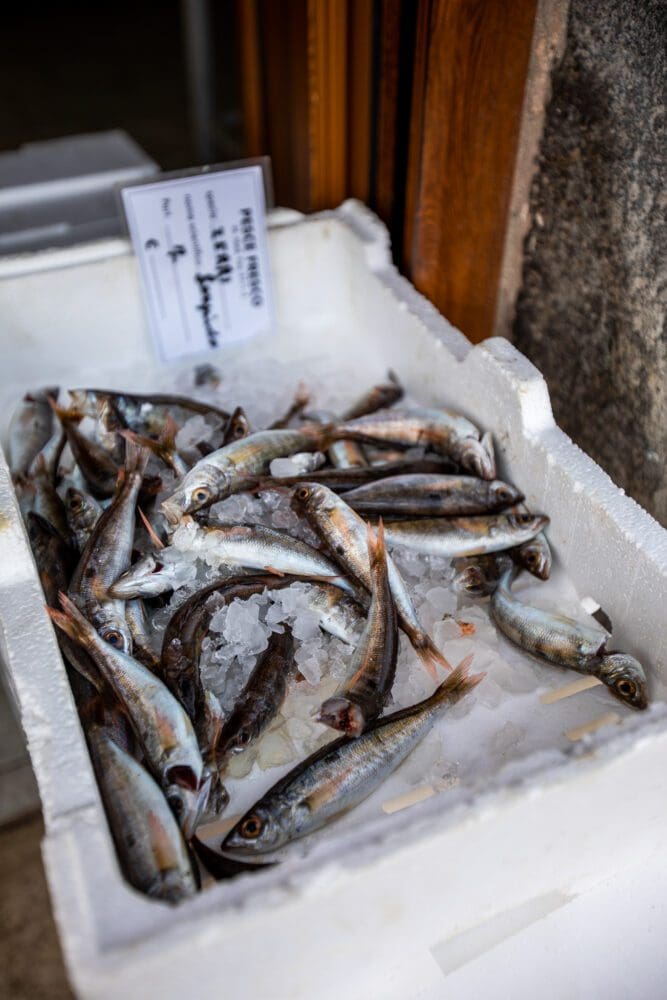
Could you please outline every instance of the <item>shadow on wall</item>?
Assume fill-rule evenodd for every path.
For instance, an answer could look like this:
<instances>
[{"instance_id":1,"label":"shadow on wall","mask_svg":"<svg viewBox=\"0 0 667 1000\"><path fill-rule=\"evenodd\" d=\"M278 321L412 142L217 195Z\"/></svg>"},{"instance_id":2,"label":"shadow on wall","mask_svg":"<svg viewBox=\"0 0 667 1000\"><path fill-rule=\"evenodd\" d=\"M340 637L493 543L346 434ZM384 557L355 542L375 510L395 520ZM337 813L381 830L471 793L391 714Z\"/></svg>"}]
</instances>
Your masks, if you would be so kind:
<instances>
[{"instance_id":1,"label":"shadow on wall","mask_svg":"<svg viewBox=\"0 0 667 1000\"><path fill-rule=\"evenodd\" d=\"M667 131L665 119L665 82L667 78L667 7L659 0L571 0L565 54L554 74L536 174L531 191L531 229L526 240L522 282L514 329L515 344L542 370L548 382L557 421L633 497L667 526L667 155Z\"/></svg>"}]
</instances>

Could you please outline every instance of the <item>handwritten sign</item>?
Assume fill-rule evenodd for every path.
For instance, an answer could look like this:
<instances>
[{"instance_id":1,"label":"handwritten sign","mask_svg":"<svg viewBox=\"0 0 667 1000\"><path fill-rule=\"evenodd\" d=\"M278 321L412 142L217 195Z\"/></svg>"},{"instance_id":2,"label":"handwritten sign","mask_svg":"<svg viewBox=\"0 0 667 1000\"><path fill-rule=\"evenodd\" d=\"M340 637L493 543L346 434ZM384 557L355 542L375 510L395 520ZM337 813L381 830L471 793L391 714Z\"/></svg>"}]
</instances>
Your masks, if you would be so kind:
<instances>
[{"instance_id":1,"label":"handwritten sign","mask_svg":"<svg viewBox=\"0 0 667 1000\"><path fill-rule=\"evenodd\" d=\"M258 164L231 169L201 173L123 188L121 193L130 235L140 268L146 313L158 356L165 362L202 353L270 331L274 321L266 240L266 211L262 168Z\"/></svg>"}]
</instances>

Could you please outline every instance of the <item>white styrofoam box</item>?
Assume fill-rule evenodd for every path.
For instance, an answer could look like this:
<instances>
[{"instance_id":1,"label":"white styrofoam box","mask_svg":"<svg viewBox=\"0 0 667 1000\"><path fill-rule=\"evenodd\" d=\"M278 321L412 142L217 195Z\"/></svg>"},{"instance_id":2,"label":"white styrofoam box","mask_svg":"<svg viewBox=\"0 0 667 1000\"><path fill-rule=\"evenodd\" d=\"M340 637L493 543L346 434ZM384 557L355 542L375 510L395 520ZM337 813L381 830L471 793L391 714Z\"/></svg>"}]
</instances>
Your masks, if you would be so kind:
<instances>
[{"instance_id":1,"label":"white styrofoam box","mask_svg":"<svg viewBox=\"0 0 667 1000\"><path fill-rule=\"evenodd\" d=\"M447 939L501 913L558 894L569 897L661 849L667 835L666 792L667 712L660 707L600 732L582 752L556 750L515 761L480 785L433 798L413 808L335 833L334 828L305 859L295 857L265 873L220 884L175 908L149 901L126 886L120 875L71 697L3 461L0 467L0 653L9 667L41 793L47 831L44 848L48 878L70 975L80 995L99 997L196 997L241 990L249 997L335 997L436 995ZM266 351L294 361L314 352L356 363L360 373L397 369L408 390L428 403L450 404L495 433L502 473L520 483L530 504L548 511L556 553L581 593L597 597L615 622L614 642L648 663L654 688L667 680L664 610L667 597L667 534L554 425L546 385L536 369L506 341L494 339L473 348L391 265L387 234L377 219L356 202L347 202L336 211L307 218L276 213L272 218L270 245L279 327L275 337L234 349L234 355L253 357ZM135 263L122 240L83 250L59 251L0 266L0 312L5 343L0 388L1 413L8 415L23 391L40 384L104 383L149 388L159 375L144 328Z\"/></svg>"}]
</instances>

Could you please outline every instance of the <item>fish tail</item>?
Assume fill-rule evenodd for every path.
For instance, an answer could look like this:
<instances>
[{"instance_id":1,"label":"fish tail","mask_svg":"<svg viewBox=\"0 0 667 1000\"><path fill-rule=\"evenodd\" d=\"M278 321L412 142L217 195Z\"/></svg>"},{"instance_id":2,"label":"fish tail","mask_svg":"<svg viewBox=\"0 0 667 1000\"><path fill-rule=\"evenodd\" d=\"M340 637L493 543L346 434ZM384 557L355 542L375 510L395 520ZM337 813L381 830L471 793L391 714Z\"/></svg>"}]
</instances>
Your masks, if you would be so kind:
<instances>
[{"instance_id":1,"label":"fish tail","mask_svg":"<svg viewBox=\"0 0 667 1000\"><path fill-rule=\"evenodd\" d=\"M482 673L470 675L468 671L474 655L470 653L463 659L446 679L438 687L429 700L432 704L455 703L476 686L486 675Z\"/></svg>"},{"instance_id":2,"label":"fish tail","mask_svg":"<svg viewBox=\"0 0 667 1000\"><path fill-rule=\"evenodd\" d=\"M125 462L124 468L126 477L137 474L143 477L150 454L149 449L142 444L127 438L126 439Z\"/></svg>"},{"instance_id":3,"label":"fish tail","mask_svg":"<svg viewBox=\"0 0 667 1000\"><path fill-rule=\"evenodd\" d=\"M74 603L65 593L59 592L59 600L63 610L59 611L47 606L46 610L54 623L73 640L82 645L88 645L91 633L94 629L81 613Z\"/></svg>"},{"instance_id":4,"label":"fish tail","mask_svg":"<svg viewBox=\"0 0 667 1000\"><path fill-rule=\"evenodd\" d=\"M384 526L381 516L374 531L372 524L367 523L367 542L371 572L375 571L379 568L386 565L386 552Z\"/></svg>"},{"instance_id":5,"label":"fish tail","mask_svg":"<svg viewBox=\"0 0 667 1000\"><path fill-rule=\"evenodd\" d=\"M451 672L452 667L445 657L437 648L435 644L428 634L424 632L419 632L409 635L410 641L414 649L428 673L434 681L438 681L438 676L437 667Z\"/></svg>"},{"instance_id":6,"label":"fish tail","mask_svg":"<svg viewBox=\"0 0 667 1000\"><path fill-rule=\"evenodd\" d=\"M66 408L59 405L51 395L46 397L53 412L65 428L69 425L78 424L83 418L85 414L80 410L75 407Z\"/></svg>"}]
</instances>

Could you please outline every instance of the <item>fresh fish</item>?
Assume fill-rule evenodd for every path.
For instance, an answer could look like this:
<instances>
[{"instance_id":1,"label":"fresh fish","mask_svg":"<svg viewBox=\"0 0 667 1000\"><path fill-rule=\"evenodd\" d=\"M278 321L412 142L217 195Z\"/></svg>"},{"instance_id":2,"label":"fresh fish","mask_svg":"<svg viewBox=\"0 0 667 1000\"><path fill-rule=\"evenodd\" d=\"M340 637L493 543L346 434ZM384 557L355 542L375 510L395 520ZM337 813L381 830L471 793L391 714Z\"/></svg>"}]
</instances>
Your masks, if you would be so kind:
<instances>
[{"instance_id":1,"label":"fresh fish","mask_svg":"<svg viewBox=\"0 0 667 1000\"><path fill-rule=\"evenodd\" d=\"M483 675L467 676L469 657L458 666L430 697L409 708L401 710L376 721L356 740L344 736L330 743L301 762L271 788L241 819L223 841L221 849L244 856L270 853L292 841L316 831L368 797L404 760L450 706L459 700L481 680Z\"/></svg>"},{"instance_id":2,"label":"fresh fish","mask_svg":"<svg viewBox=\"0 0 667 1000\"><path fill-rule=\"evenodd\" d=\"M494 552L508 549L531 539L550 523L548 517L542 515L520 514L499 514L449 518L427 518L412 520L386 522L385 527L387 540L390 545L400 545L420 553L450 558Z\"/></svg>"},{"instance_id":3,"label":"fresh fish","mask_svg":"<svg viewBox=\"0 0 667 1000\"><path fill-rule=\"evenodd\" d=\"M322 704L317 720L352 737L359 737L369 723L380 715L390 695L395 675L398 650L398 629L397 618L388 577L383 527L381 521L375 539L369 527L368 547L372 582L372 596L367 622L351 661L348 679L335 694Z\"/></svg>"},{"instance_id":4,"label":"fresh fish","mask_svg":"<svg viewBox=\"0 0 667 1000\"><path fill-rule=\"evenodd\" d=\"M76 541L79 551L82 553L102 513L102 507L94 497L84 491L70 486L66 491L65 502L67 521L72 536Z\"/></svg>"},{"instance_id":5,"label":"fresh fish","mask_svg":"<svg viewBox=\"0 0 667 1000\"><path fill-rule=\"evenodd\" d=\"M106 642L128 653L132 647L130 628L126 623L124 602L109 595L109 587L130 565L134 536L136 503L148 454L128 441L125 467L120 477L114 500L99 518L84 550L70 585L69 594Z\"/></svg>"},{"instance_id":6,"label":"fresh fish","mask_svg":"<svg viewBox=\"0 0 667 1000\"><path fill-rule=\"evenodd\" d=\"M76 389L69 391L75 408L90 417L96 417L98 401L103 398L110 398L128 428L140 434L159 434L164 426L165 419L181 411L186 418L194 414L215 415L225 427L229 419L229 413L208 403L174 394L139 394L100 389Z\"/></svg>"},{"instance_id":7,"label":"fresh fish","mask_svg":"<svg viewBox=\"0 0 667 1000\"><path fill-rule=\"evenodd\" d=\"M186 846L176 821L160 789L146 770L115 742L104 728L93 726L87 732L91 755L110 827L122 867L129 882L137 889L152 897L175 903L196 893L197 885Z\"/></svg>"},{"instance_id":8,"label":"fresh fish","mask_svg":"<svg viewBox=\"0 0 667 1000\"><path fill-rule=\"evenodd\" d=\"M237 406L231 415L225 429L222 442L223 446L247 437L250 433L250 424L243 407Z\"/></svg>"},{"instance_id":9,"label":"fresh fish","mask_svg":"<svg viewBox=\"0 0 667 1000\"><path fill-rule=\"evenodd\" d=\"M235 525L231 526L200 526L192 544L192 550L206 556L213 556L229 568L237 568L327 580L354 596L356 592L351 582L340 573L339 567L318 550L282 531L262 525ZM110 586L109 592L113 597L156 596L171 588L178 571L176 558L171 558L172 546L161 551L157 558L151 555L144 556Z\"/></svg>"},{"instance_id":10,"label":"fresh fish","mask_svg":"<svg viewBox=\"0 0 667 1000\"><path fill-rule=\"evenodd\" d=\"M133 655L154 673L159 673L160 667L160 658L153 648L149 636L150 627L146 617L143 602L140 598L125 602L125 615L127 624L131 634Z\"/></svg>"},{"instance_id":11,"label":"fresh fish","mask_svg":"<svg viewBox=\"0 0 667 1000\"><path fill-rule=\"evenodd\" d=\"M325 485L337 492L344 492L365 484L384 479L392 475L435 474L445 472L449 465L441 456L415 460L407 460L403 458L398 462L394 462L381 466L369 466L346 469L328 468L315 472L280 478L282 486L292 486L297 485L305 480ZM247 487L254 492L272 488L273 484L270 479L259 477Z\"/></svg>"},{"instance_id":12,"label":"fresh fish","mask_svg":"<svg viewBox=\"0 0 667 1000\"><path fill-rule=\"evenodd\" d=\"M62 593L60 599L63 612L48 607L49 615L58 627L87 650L104 678L113 690L130 720L148 764L167 795L171 786L175 785L192 792L199 791L203 770L203 763L193 728L187 713L161 680L137 660L105 642L72 602Z\"/></svg>"},{"instance_id":13,"label":"fresh fish","mask_svg":"<svg viewBox=\"0 0 667 1000\"><path fill-rule=\"evenodd\" d=\"M482 478L491 480L495 478L495 462L489 454L488 438L482 443L480 430L464 417L449 410L419 408L410 410L381 410L367 416L337 424L335 430L336 437L357 440L409 446L424 446L449 457L466 469Z\"/></svg>"},{"instance_id":14,"label":"fresh fish","mask_svg":"<svg viewBox=\"0 0 667 1000\"><path fill-rule=\"evenodd\" d=\"M406 515L431 517L479 514L499 510L517 503L522 499L521 493L513 487L498 480L488 481L473 477L431 474L393 476L360 486L346 492L345 501L359 513L390 515Z\"/></svg>"},{"instance_id":15,"label":"fresh fish","mask_svg":"<svg viewBox=\"0 0 667 1000\"><path fill-rule=\"evenodd\" d=\"M348 421L362 417L390 407L404 396L403 388L394 372L390 370L387 375L388 383L376 385L353 404L344 412L341 419Z\"/></svg>"},{"instance_id":16,"label":"fresh fish","mask_svg":"<svg viewBox=\"0 0 667 1000\"><path fill-rule=\"evenodd\" d=\"M369 592L373 588L367 546L367 528L365 522L339 497L323 484L306 483L294 489L292 502L295 509L306 518L340 562ZM397 611L400 626L406 634L426 668L435 679L437 665L449 670L449 665L421 625L403 580L392 560L389 556L387 562L390 585Z\"/></svg>"},{"instance_id":17,"label":"fresh fish","mask_svg":"<svg viewBox=\"0 0 667 1000\"><path fill-rule=\"evenodd\" d=\"M325 438L327 429L315 427L303 427L298 430L270 430L256 432L241 440L225 446L198 461L184 478L174 493L160 505L169 523L177 523L183 515L209 506L216 501L224 499L231 494L247 487L250 478L267 472L273 459L287 456L296 452L319 450Z\"/></svg>"},{"instance_id":18,"label":"fresh fish","mask_svg":"<svg viewBox=\"0 0 667 1000\"><path fill-rule=\"evenodd\" d=\"M57 399L59 388L49 387L34 393L27 393L13 414L9 429L8 462L13 478L24 476L28 471L33 460L46 444L52 435L53 419L50 402Z\"/></svg>"},{"instance_id":19,"label":"fresh fish","mask_svg":"<svg viewBox=\"0 0 667 1000\"><path fill-rule=\"evenodd\" d=\"M54 405L54 411L58 417L66 434L68 443L77 464L92 494L98 499L104 499L113 495L118 473L118 466L111 456L102 446L83 435L78 427L83 415L77 410L68 410Z\"/></svg>"},{"instance_id":20,"label":"fresh fish","mask_svg":"<svg viewBox=\"0 0 667 1000\"><path fill-rule=\"evenodd\" d=\"M267 649L261 653L222 730L218 751L218 761L219 767L228 755L243 751L259 737L280 709L286 696L289 682L297 674L297 666L294 657L294 641L290 627L285 624L283 633L272 633L268 641Z\"/></svg>"},{"instance_id":21,"label":"fresh fish","mask_svg":"<svg viewBox=\"0 0 667 1000\"><path fill-rule=\"evenodd\" d=\"M647 680L643 667L634 657L621 652L606 651L610 633L598 627L579 623L569 617L551 614L518 601L511 591L512 582L519 569L508 560L491 600L491 616L504 635L527 652L557 665L599 678L617 698L633 708L644 709L648 706Z\"/></svg>"}]
</instances>

